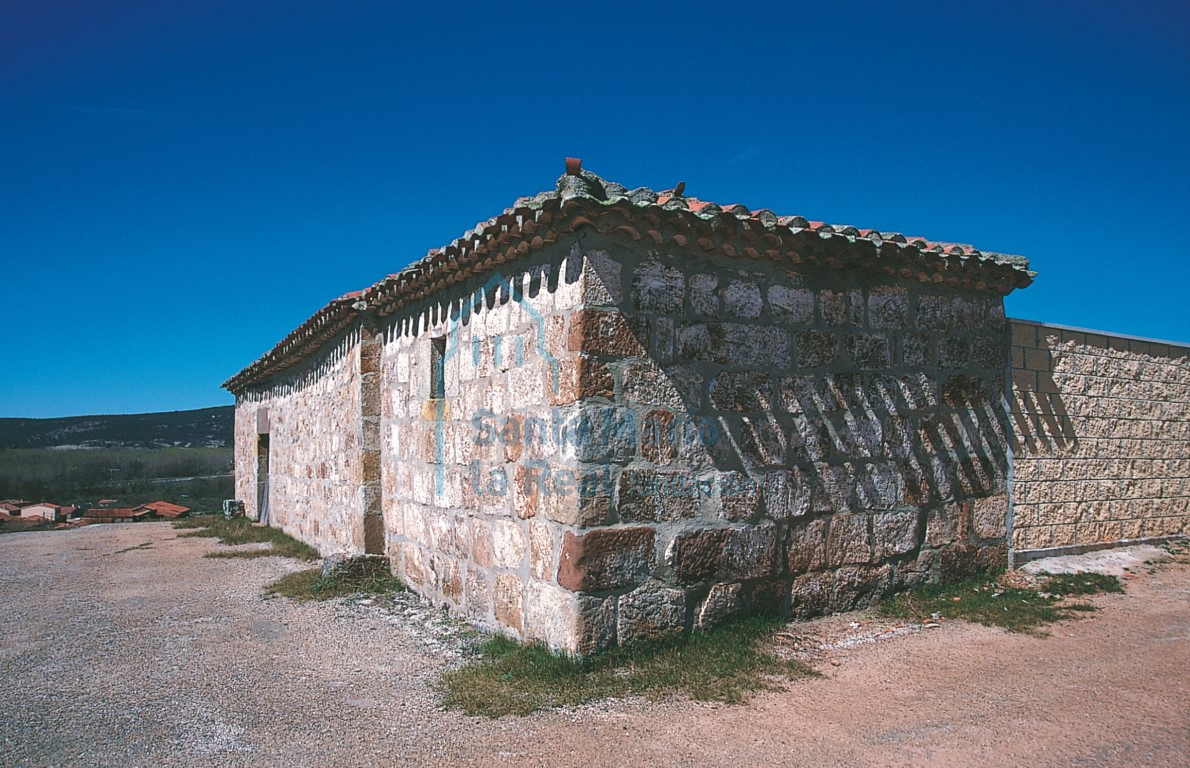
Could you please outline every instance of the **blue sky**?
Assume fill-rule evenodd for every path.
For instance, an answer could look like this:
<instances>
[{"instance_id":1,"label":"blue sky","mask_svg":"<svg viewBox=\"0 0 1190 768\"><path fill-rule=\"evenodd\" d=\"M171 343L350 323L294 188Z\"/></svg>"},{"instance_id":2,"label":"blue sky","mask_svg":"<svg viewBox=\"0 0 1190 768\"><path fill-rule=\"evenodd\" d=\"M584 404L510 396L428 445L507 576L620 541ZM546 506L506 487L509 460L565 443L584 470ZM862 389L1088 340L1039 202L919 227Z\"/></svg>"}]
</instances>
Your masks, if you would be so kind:
<instances>
[{"instance_id":1,"label":"blue sky","mask_svg":"<svg viewBox=\"0 0 1190 768\"><path fill-rule=\"evenodd\" d=\"M330 299L394 272L523 196L552 187L568 154L584 158L584 167L630 186L669 187L683 179L691 196L1026 255L1041 274L1033 286L1008 298L1010 316L1190 342L1185 234L1190 220L1190 13L1185 5L999 4L959 9L952 4L778 4L620 3L531 5L434 3L413 11L394 3L56 3L51 0L11 0L0 5L0 283L5 297L0 352L8 370L0 387L0 416L48 416L183 409L233 402L218 386Z\"/></svg>"}]
</instances>

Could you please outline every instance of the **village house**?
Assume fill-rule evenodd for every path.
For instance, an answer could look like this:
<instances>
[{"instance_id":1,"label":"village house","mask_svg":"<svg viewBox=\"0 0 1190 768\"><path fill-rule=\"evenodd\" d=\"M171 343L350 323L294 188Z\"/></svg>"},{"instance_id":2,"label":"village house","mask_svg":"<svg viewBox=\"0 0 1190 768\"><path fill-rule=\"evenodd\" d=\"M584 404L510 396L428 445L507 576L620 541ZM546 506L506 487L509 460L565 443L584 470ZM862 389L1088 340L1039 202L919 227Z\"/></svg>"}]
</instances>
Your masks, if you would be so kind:
<instances>
[{"instance_id":1,"label":"village house","mask_svg":"<svg viewBox=\"0 0 1190 768\"><path fill-rule=\"evenodd\" d=\"M68 515L73 509L64 506L46 502L40 502L22 506L20 510L20 516L25 519L39 518L47 522L62 522L66 520Z\"/></svg>"},{"instance_id":2,"label":"village house","mask_svg":"<svg viewBox=\"0 0 1190 768\"><path fill-rule=\"evenodd\" d=\"M139 522L152 518L152 511L142 508L119 508L103 507L101 508L90 508L83 511L82 520L86 524L97 523L118 523Z\"/></svg>"},{"instance_id":3,"label":"village house","mask_svg":"<svg viewBox=\"0 0 1190 768\"><path fill-rule=\"evenodd\" d=\"M179 518L187 516L191 510L187 507L164 501L155 501L140 506L135 509L140 510L147 510L153 517L168 518Z\"/></svg>"},{"instance_id":4,"label":"village house","mask_svg":"<svg viewBox=\"0 0 1190 768\"><path fill-rule=\"evenodd\" d=\"M1190 511L1190 368L1185 347L1008 320L1003 298L1035 277L1023 257L698 200L678 187L661 192L604 181L571 159L555 190L530 197L395 275L331 302L224 385L236 396L235 487L247 510L328 554L379 555L417 592L478 623L575 653L670 636L756 610L806 616L865 605L891 590L964 575L1042 553L1184 534ZM1108 498L1079 486L1087 476Z\"/></svg>"}]
</instances>

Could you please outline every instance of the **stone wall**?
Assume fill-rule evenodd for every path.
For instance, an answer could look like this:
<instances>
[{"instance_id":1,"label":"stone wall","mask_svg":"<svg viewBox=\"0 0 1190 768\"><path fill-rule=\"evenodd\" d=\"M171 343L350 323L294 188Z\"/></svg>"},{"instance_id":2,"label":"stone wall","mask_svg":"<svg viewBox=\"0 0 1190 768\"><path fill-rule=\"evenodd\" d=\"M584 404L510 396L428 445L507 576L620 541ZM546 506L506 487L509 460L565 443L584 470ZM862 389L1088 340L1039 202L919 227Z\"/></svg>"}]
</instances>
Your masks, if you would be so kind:
<instances>
[{"instance_id":1,"label":"stone wall","mask_svg":"<svg viewBox=\"0 0 1190 768\"><path fill-rule=\"evenodd\" d=\"M360 368L361 333L358 328L329 345L312 361L263 387L250 389L238 395L235 416L235 463L236 493L250 517L257 518L257 453L259 425L268 423L270 452L270 523L317 548L323 556L335 553L361 553L365 552L364 497L366 490L361 450L362 442Z\"/></svg>"},{"instance_id":2,"label":"stone wall","mask_svg":"<svg viewBox=\"0 0 1190 768\"><path fill-rule=\"evenodd\" d=\"M609 374L612 386L583 400L582 409L605 432L576 452L580 477L605 473L607 492L576 523L586 529L565 535L558 580L615 621L600 631L607 642L651 639L714 623L742 610L776 610L805 616L864 605L890 589L932 578L953 578L1005 561L1007 418L1003 410L1006 323L1000 296L827 267L781 268L763 261L707 257L695 249L630 247L593 236L585 239L584 306L571 320L571 336L589 364Z\"/></svg>"},{"instance_id":3,"label":"stone wall","mask_svg":"<svg viewBox=\"0 0 1190 768\"><path fill-rule=\"evenodd\" d=\"M240 394L237 410L237 492L254 514L257 412L267 408L272 449L273 521L326 554L386 551L395 572L422 595L480 624L577 653L673 635L748 611L777 611L806 616L868 604L886 591L930 579L953 578L1004 562L1007 502L1006 327L1001 296L850 268L785 264L712 256L691 247L642 247L591 231L543 247L502 274L483 273L385 317L363 313L352 331L303 368ZM442 392L434 381L441 358Z\"/></svg>"},{"instance_id":4,"label":"stone wall","mask_svg":"<svg viewBox=\"0 0 1190 768\"><path fill-rule=\"evenodd\" d=\"M1090 548L1121 541L1190 533L1190 348L1162 343L1012 320L1011 398L1014 447L1012 496L1013 546L1017 558L1022 560L1056 549Z\"/></svg>"},{"instance_id":5,"label":"stone wall","mask_svg":"<svg viewBox=\"0 0 1190 768\"><path fill-rule=\"evenodd\" d=\"M582 520L587 502L574 471L576 400L610 386L610 380L588 366L569 342L575 313L581 302L581 255L567 246L548 247L504 275L489 275L401 313L386 321L382 363L382 488L388 552L396 573L424 596L483 625L573 651L588 650L598 643L585 638L580 599L557 584L557 558L565 532ZM445 397L434 397L434 356L441 354Z\"/></svg>"}]
</instances>

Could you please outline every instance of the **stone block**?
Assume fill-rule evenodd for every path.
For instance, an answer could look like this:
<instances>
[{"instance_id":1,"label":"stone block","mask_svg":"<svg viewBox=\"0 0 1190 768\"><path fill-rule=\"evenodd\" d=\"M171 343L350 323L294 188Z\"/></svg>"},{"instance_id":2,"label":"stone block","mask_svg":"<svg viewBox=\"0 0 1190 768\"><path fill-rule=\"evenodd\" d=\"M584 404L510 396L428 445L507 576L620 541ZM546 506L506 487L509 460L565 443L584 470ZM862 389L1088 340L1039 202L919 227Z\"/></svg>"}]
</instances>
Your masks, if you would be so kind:
<instances>
[{"instance_id":1,"label":"stone block","mask_svg":"<svg viewBox=\"0 0 1190 768\"><path fill-rule=\"evenodd\" d=\"M870 531L870 518L866 515L845 512L833 515L830 519L828 548L830 565L838 565L868 563L872 560L873 552Z\"/></svg>"},{"instance_id":2,"label":"stone block","mask_svg":"<svg viewBox=\"0 0 1190 768\"><path fill-rule=\"evenodd\" d=\"M892 568L887 564L879 567L865 566L847 566L837 569L833 574L830 610L834 612L843 612L872 605L891 588Z\"/></svg>"},{"instance_id":3,"label":"stone block","mask_svg":"<svg viewBox=\"0 0 1190 768\"><path fill-rule=\"evenodd\" d=\"M621 281L622 268L621 263L602 251L592 251L585 254L583 262L582 287L582 304L589 306L619 306L623 300Z\"/></svg>"},{"instance_id":4,"label":"stone block","mask_svg":"<svg viewBox=\"0 0 1190 768\"><path fill-rule=\"evenodd\" d=\"M839 352L839 340L836 334L826 331L797 331L795 335L797 362L799 367L806 368L832 365L838 360Z\"/></svg>"},{"instance_id":5,"label":"stone block","mask_svg":"<svg viewBox=\"0 0 1190 768\"><path fill-rule=\"evenodd\" d=\"M746 416L739 419L737 427L733 431L739 450L739 458L746 468L758 470L786 465L788 439L784 427L770 414L760 416ZM726 442L720 448L730 448Z\"/></svg>"},{"instance_id":6,"label":"stone block","mask_svg":"<svg viewBox=\"0 0 1190 768\"><path fill-rule=\"evenodd\" d=\"M488 572L480 568L476 567L472 564L468 566L465 579L464 596L466 613L473 618L483 621L487 621L492 613L492 589L488 579Z\"/></svg>"},{"instance_id":7,"label":"stone block","mask_svg":"<svg viewBox=\"0 0 1190 768\"><path fill-rule=\"evenodd\" d=\"M891 361L889 337L883 334L849 334L846 339L848 357L852 366L862 370L878 370L890 367Z\"/></svg>"},{"instance_id":8,"label":"stone block","mask_svg":"<svg viewBox=\"0 0 1190 768\"><path fill-rule=\"evenodd\" d=\"M901 286L879 286L871 289L868 298L868 321L871 328L886 329L904 329L908 322L909 308L908 292Z\"/></svg>"},{"instance_id":9,"label":"stone block","mask_svg":"<svg viewBox=\"0 0 1190 768\"><path fill-rule=\"evenodd\" d=\"M877 562L911 552L917 547L920 541L918 530L919 516L917 510L888 511L872 517L874 558Z\"/></svg>"},{"instance_id":10,"label":"stone block","mask_svg":"<svg viewBox=\"0 0 1190 768\"><path fill-rule=\"evenodd\" d=\"M939 578L946 582L960 581L976 574L982 569L981 549L978 545L968 542L962 542L943 546L940 550Z\"/></svg>"},{"instance_id":11,"label":"stone block","mask_svg":"<svg viewBox=\"0 0 1190 768\"><path fill-rule=\"evenodd\" d=\"M806 288L793 288L777 284L769 287L768 292L769 307L773 317L778 322L788 324L808 324L814 322L814 308L815 302L814 291Z\"/></svg>"},{"instance_id":12,"label":"stone block","mask_svg":"<svg viewBox=\"0 0 1190 768\"><path fill-rule=\"evenodd\" d=\"M950 297L940 296L922 295L918 297L914 325L920 330L933 332L944 333L950 329L952 304Z\"/></svg>"},{"instance_id":13,"label":"stone block","mask_svg":"<svg viewBox=\"0 0 1190 768\"><path fill-rule=\"evenodd\" d=\"M960 296L953 299L952 310L954 328L961 330L979 330L985 327L988 313L988 303L986 299L977 296L967 297Z\"/></svg>"},{"instance_id":14,"label":"stone block","mask_svg":"<svg viewBox=\"0 0 1190 768\"><path fill-rule=\"evenodd\" d=\"M620 597L617 624L617 636L621 645L664 640L679 636L684 632L686 620L686 602L684 590L671 588L657 582L650 582Z\"/></svg>"},{"instance_id":15,"label":"stone block","mask_svg":"<svg viewBox=\"0 0 1190 768\"><path fill-rule=\"evenodd\" d=\"M744 608L741 584L737 583L713 584L707 595L698 606L695 612L694 624L696 629L707 629L723 623L742 613Z\"/></svg>"},{"instance_id":16,"label":"stone block","mask_svg":"<svg viewBox=\"0 0 1190 768\"><path fill-rule=\"evenodd\" d=\"M698 273L691 276L689 281L691 306L695 313L712 318L719 318L719 309L718 278L714 275Z\"/></svg>"},{"instance_id":17,"label":"stone block","mask_svg":"<svg viewBox=\"0 0 1190 768\"><path fill-rule=\"evenodd\" d=\"M531 579L526 589L525 610L525 638L531 640L540 640L552 649L582 655L599 652L615 642L615 617L616 599L579 595L548 583Z\"/></svg>"},{"instance_id":18,"label":"stone block","mask_svg":"<svg viewBox=\"0 0 1190 768\"><path fill-rule=\"evenodd\" d=\"M1008 348L1004 340L999 337L978 337L973 340L971 350L971 359L976 366L1001 372L1007 365L1008 359Z\"/></svg>"},{"instance_id":19,"label":"stone block","mask_svg":"<svg viewBox=\"0 0 1190 768\"><path fill-rule=\"evenodd\" d=\"M754 319L760 317L763 310L763 304L760 289L754 282L743 280L732 280L721 291L725 311L732 316L745 319Z\"/></svg>"},{"instance_id":20,"label":"stone block","mask_svg":"<svg viewBox=\"0 0 1190 768\"><path fill-rule=\"evenodd\" d=\"M524 585L518 576L511 574L495 574L494 587L492 591L493 613L495 618L498 623L513 630L519 634L524 631Z\"/></svg>"},{"instance_id":21,"label":"stone block","mask_svg":"<svg viewBox=\"0 0 1190 768\"><path fill-rule=\"evenodd\" d=\"M784 329L772 326L717 322L687 323L676 328L677 354L689 360L722 365L735 365L765 369L784 369L789 367L791 360L789 336Z\"/></svg>"},{"instance_id":22,"label":"stone block","mask_svg":"<svg viewBox=\"0 0 1190 768\"><path fill-rule=\"evenodd\" d=\"M722 371L712 379L709 389L709 397L712 408L721 411L729 411L766 413L772 410L774 404L772 380L767 373L753 371Z\"/></svg>"},{"instance_id":23,"label":"stone block","mask_svg":"<svg viewBox=\"0 0 1190 768\"><path fill-rule=\"evenodd\" d=\"M970 346L967 338L955 336L949 336L939 340L938 347L938 365L945 369L958 369L966 366L970 358Z\"/></svg>"},{"instance_id":24,"label":"stone block","mask_svg":"<svg viewBox=\"0 0 1190 768\"><path fill-rule=\"evenodd\" d=\"M639 453L644 460L659 465L666 465L672 463L678 455L678 449L683 437L682 432L685 426L685 419L680 419L673 411L658 409L647 412L643 417L641 424Z\"/></svg>"},{"instance_id":25,"label":"stone block","mask_svg":"<svg viewBox=\"0 0 1190 768\"><path fill-rule=\"evenodd\" d=\"M899 504L903 496L903 478L896 464L887 462L859 465L855 471L856 503L865 510L884 510L891 509Z\"/></svg>"},{"instance_id":26,"label":"stone block","mask_svg":"<svg viewBox=\"0 0 1190 768\"><path fill-rule=\"evenodd\" d=\"M534 578L548 580L553 572L554 554L554 535L550 528L550 524L542 520L533 519L529 523L529 540L530 572Z\"/></svg>"},{"instance_id":27,"label":"stone block","mask_svg":"<svg viewBox=\"0 0 1190 768\"><path fill-rule=\"evenodd\" d=\"M614 382L612 372L605 362L594 360L584 355L559 361L556 367L550 369L550 380L547 385L550 405L564 405L592 398L603 398L610 399L614 397Z\"/></svg>"},{"instance_id":28,"label":"stone block","mask_svg":"<svg viewBox=\"0 0 1190 768\"><path fill-rule=\"evenodd\" d=\"M972 525L975 534L983 539L1003 539L1006 535L1006 521L1008 509L1008 496L1002 494L994 496L977 499L972 503Z\"/></svg>"},{"instance_id":29,"label":"stone block","mask_svg":"<svg viewBox=\"0 0 1190 768\"><path fill-rule=\"evenodd\" d=\"M754 518L759 511L761 499L761 487L748 474L734 471L729 471L720 474L718 478L719 516L726 520L736 522L747 522Z\"/></svg>"},{"instance_id":30,"label":"stone block","mask_svg":"<svg viewBox=\"0 0 1190 768\"><path fill-rule=\"evenodd\" d=\"M828 572L819 572L806 574L795 578L791 584L790 597L790 611L793 618L799 620L804 620L826 613L830 608L833 583L833 575Z\"/></svg>"},{"instance_id":31,"label":"stone block","mask_svg":"<svg viewBox=\"0 0 1190 768\"><path fill-rule=\"evenodd\" d=\"M813 480L800 467L788 470L774 470L765 473L761 482L765 514L775 520L803 517L810 513L813 491Z\"/></svg>"},{"instance_id":32,"label":"stone block","mask_svg":"<svg viewBox=\"0 0 1190 768\"><path fill-rule=\"evenodd\" d=\"M960 408L983 404L988 397L985 387L985 380L978 376L961 374L951 376L946 379L941 388L941 397L944 404L952 408Z\"/></svg>"},{"instance_id":33,"label":"stone block","mask_svg":"<svg viewBox=\"0 0 1190 768\"><path fill-rule=\"evenodd\" d=\"M647 578L654 564L655 530L646 526L632 528L596 529L577 536L568 530L563 536L557 578L558 585L573 591L599 591L612 590L630 586Z\"/></svg>"},{"instance_id":34,"label":"stone block","mask_svg":"<svg viewBox=\"0 0 1190 768\"><path fill-rule=\"evenodd\" d=\"M578 417L571 422L569 436L574 446L574 458L579 461L596 463L611 462L624 462L630 460L635 454L639 438L639 425L634 411L619 405L605 405L590 403L579 406Z\"/></svg>"},{"instance_id":35,"label":"stone block","mask_svg":"<svg viewBox=\"0 0 1190 768\"><path fill-rule=\"evenodd\" d=\"M729 580L762 578L775 575L778 571L778 528L771 524L747 526L731 529L731 534L724 544L717 570L717 578Z\"/></svg>"},{"instance_id":36,"label":"stone block","mask_svg":"<svg viewBox=\"0 0 1190 768\"><path fill-rule=\"evenodd\" d=\"M667 561L673 568L678 581L684 583L694 583L716 579L725 547L732 534L731 528L709 528L682 533L675 537L667 553Z\"/></svg>"},{"instance_id":37,"label":"stone block","mask_svg":"<svg viewBox=\"0 0 1190 768\"><path fill-rule=\"evenodd\" d=\"M698 516L704 499L709 498L713 490L713 482L696 478L685 472L670 472L648 469L629 468L622 471L618 477L616 495L616 508L622 521L655 522L670 521Z\"/></svg>"},{"instance_id":38,"label":"stone block","mask_svg":"<svg viewBox=\"0 0 1190 768\"><path fill-rule=\"evenodd\" d=\"M962 503L950 503L928 510L925 537L925 544L930 547L938 547L952 543L958 540L961 532L962 508Z\"/></svg>"},{"instance_id":39,"label":"stone block","mask_svg":"<svg viewBox=\"0 0 1190 768\"><path fill-rule=\"evenodd\" d=\"M700 405L702 381L697 371L684 365L664 369L653 362L631 362L623 366L621 391L626 402L667 407L679 411L695 409Z\"/></svg>"},{"instance_id":40,"label":"stone block","mask_svg":"<svg viewBox=\"0 0 1190 768\"><path fill-rule=\"evenodd\" d=\"M628 318L620 312L596 309L583 309L575 312L571 319L568 344L570 350L605 357L644 356L649 345L648 325L640 318Z\"/></svg>"},{"instance_id":41,"label":"stone block","mask_svg":"<svg viewBox=\"0 0 1190 768\"><path fill-rule=\"evenodd\" d=\"M828 512L832 511L843 512L850 509L855 495L855 484L853 470L849 465L837 466L819 463L813 466L816 477L813 500L813 509L817 512Z\"/></svg>"},{"instance_id":42,"label":"stone block","mask_svg":"<svg viewBox=\"0 0 1190 768\"><path fill-rule=\"evenodd\" d=\"M639 311L660 314L676 314L682 312L685 296L685 279L681 270L655 261L649 261L637 267L632 282L632 300Z\"/></svg>"},{"instance_id":43,"label":"stone block","mask_svg":"<svg viewBox=\"0 0 1190 768\"><path fill-rule=\"evenodd\" d=\"M860 326L864 325L864 302L862 290L854 289L845 292L824 289L819 292L819 303L822 321L825 325L834 326L841 326L845 325Z\"/></svg>"},{"instance_id":44,"label":"stone block","mask_svg":"<svg viewBox=\"0 0 1190 768\"><path fill-rule=\"evenodd\" d=\"M928 334L906 333L901 337L900 356L900 362L905 365L914 366L929 366L932 362L932 351L931 338Z\"/></svg>"},{"instance_id":45,"label":"stone block","mask_svg":"<svg viewBox=\"0 0 1190 768\"><path fill-rule=\"evenodd\" d=\"M819 519L791 526L789 530L787 549L787 562L789 572L795 574L822 569L827 564L827 520Z\"/></svg>"}]
</instances>

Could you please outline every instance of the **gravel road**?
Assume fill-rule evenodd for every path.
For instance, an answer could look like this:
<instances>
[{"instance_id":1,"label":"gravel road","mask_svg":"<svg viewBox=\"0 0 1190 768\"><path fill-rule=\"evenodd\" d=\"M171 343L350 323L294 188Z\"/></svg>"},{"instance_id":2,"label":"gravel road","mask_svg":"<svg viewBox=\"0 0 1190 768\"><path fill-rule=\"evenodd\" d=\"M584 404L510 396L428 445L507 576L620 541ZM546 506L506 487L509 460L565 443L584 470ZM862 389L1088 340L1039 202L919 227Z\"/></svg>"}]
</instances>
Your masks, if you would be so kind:
<instances>
[{"instance_id":1,"label":"gravel road","mask_svg":"<svg viewBox=\"0 0 1190 768\"><path fill-rule=\"evenodd\" d=\"M1190 566L1171 565L1129 581L1127 595L1095 598L1103 610L1091 618L1058 625L1047 639L958 624L826 652L819 665L825 677L793 683L787 691L759 696L746 706L618 701L525 718L479 719L441 711L433 687L436 674L467 650L463 628L409 599L392 606L345 601L301 604L261 596L262 585L302 564L278 558L215 560L200 555L218 547L211 539L180 539L166 523L90 526L79 530L0 536L0 766L725 765L1190 765Z\"/></svg>"}]
</instances>

